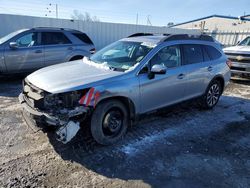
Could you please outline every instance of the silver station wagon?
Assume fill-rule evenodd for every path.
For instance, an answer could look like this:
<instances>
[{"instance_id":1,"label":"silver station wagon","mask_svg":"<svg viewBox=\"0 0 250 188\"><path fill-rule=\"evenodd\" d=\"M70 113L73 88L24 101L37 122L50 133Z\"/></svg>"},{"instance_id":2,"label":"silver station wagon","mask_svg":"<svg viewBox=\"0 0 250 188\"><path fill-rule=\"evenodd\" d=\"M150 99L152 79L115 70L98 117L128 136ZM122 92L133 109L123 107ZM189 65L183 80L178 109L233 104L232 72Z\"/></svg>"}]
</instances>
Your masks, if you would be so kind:
<instances>
[{"instance_id":1,"label":"silver station wagon","mask_svg":"<svg viewBox=\"0 0 250 188\"><path fill-rule=\"evenodd\" d=\"M56 138L64 143L69 142L87 120L90 120L90 128L93 138L100 144L107 145L115 143L124 136L129 125L141 115L153 111L184 101L195 98L200 101L201 105L207 109L213 108L217 103L225 87L228 83L230 79L230 62L224 54L219 44L212 37L205 35L191 36L193 35L180 34L176 35L170 34L159 35L139 33L120 40L109 45L96 53L89 58L68 63L59 64L41 69L29 75L23 82L23 91L18 98L24 109L23 116L27 123L36 130L41 129L47 126L52 126L57 128L55 132Z\"/></svg>"},{"instance_id":2,"label":"silver station wagon","mask_svg":"<svg viewBox=\"0 0 250 188\"><path fill-rule=\"evenodd\" d=\"M74 60L81 59L86 56L90 56L95 50L94 44L91 40L86 34L76 30L59 28L51 28L37 27L39 28L25 29L19 30L12 33L0 39L0 75L12 74L17 73L29 73L40 68L60 63Z\"/></svg>"}]
</instances>

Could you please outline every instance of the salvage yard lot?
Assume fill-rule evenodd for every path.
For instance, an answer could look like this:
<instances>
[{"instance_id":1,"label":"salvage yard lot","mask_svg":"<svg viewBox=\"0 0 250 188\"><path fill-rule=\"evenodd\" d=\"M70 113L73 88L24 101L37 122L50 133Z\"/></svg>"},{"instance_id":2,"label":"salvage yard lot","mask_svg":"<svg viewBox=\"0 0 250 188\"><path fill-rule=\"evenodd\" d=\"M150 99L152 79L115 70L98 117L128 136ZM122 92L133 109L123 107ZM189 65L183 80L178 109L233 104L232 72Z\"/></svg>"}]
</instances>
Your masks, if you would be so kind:
<instances>
[{"instance_id":1,"label":"salvage yard lot","mask_svg":"<svg viewBox=\"0 0 250 188\"><path fill-rule=\"evenodd\" d=\"M0 187L131 187L208 187L250 187L250 84L246 82L231 82L218 104L213 110L207 111L202 110L195 104L187 103L175 106L167 110L145 116L138 124L132 127L122 141L113 146L101 146L97 144L90 138L87 130L81 130L71 144L64 145L56 141L50 131L45 134L41 132L33 133L28 129L21 116L21 109L17 97L21 90L21 80L5 80L0 83Z\"/></svg>"}]
</instances>

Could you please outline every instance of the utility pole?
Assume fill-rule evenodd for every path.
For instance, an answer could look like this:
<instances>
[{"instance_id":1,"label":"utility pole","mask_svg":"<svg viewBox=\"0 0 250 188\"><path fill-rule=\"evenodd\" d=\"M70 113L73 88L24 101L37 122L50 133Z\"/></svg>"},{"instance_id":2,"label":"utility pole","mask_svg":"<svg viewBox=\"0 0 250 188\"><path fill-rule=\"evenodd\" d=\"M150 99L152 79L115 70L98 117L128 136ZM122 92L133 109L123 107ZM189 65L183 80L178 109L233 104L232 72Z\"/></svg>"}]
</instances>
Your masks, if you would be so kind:
<instances>
[{"instance_id":1,"label":"utility pole","mask_svg":"<svg viewBox=\"0 0 250 188\"><path fill-rule=\"evenodd\" d=\"M46 8L48 12L48 13L45 14L46 17L49 16L50 13L52 13L51 9L52 5L55 5L55 12L57 20L58 18L58 4L54 4L50 3L48 7Z\"/></svg>"},{"instance_id":2,"label":"utility pole","mask_svg":"<svg viewBox=\"0 0 250 188\"><path fill-rule=\"evenodd\" d=\"M138 25L138 14L137 12L136 19L136 25Z\"/></svg>"},{"instance_id":3,"label":"utility pole","mask_svg":"<svg viewBox=\"0 0 250 188\"><path fill-rule=\"evenodd\" d=\"M56 4L56 17L58 20L58 4Z\"/></svg>"}]
</instances>

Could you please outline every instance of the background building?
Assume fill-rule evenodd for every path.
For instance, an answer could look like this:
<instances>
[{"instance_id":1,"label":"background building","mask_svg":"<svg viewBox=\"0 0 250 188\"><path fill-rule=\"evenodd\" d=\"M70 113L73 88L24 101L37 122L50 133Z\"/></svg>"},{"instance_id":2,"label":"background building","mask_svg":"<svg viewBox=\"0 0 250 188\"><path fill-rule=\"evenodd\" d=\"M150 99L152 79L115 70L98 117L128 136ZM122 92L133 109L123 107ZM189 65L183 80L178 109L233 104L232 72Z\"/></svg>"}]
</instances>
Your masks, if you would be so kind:
<instances>
[{"instance_id":1,"label":"background building","mask_svg":"<svg viewBox=\"0 0 250 188\"><path fill-rule=\"evenodd\" d=\"M237 17L228 16L216 15L213 15L209 16L193 20L178 24L173 25L172 28L192 29L198 29L204 31L243 31L250 30L250 15L241 16Z\"/></svg>"}]
</instances>

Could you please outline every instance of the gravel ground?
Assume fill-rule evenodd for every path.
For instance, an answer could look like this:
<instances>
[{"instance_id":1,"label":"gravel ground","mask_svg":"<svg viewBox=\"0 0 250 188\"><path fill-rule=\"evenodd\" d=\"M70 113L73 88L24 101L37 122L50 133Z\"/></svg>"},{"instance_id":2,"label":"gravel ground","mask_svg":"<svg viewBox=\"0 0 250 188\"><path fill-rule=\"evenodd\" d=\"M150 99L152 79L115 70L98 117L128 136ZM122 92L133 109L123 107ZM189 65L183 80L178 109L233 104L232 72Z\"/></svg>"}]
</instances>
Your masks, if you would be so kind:
<instances>
[{"instance_id":1,"label":"gravel ground","mask_svg":"<svg viewBox=\"0 0 250 188\"><path fill-rule=\"evenodd\" d=\"M22 119L20 106L17 97L21 90L21 80L2 80L0 84L0 187L115 187L158 187L188 187L192 188L199 187L250 187L250 82L231 82L218 104L213 110L207 111L202 110L195 104L188 102L157 113L151 114L146 116L134 126L130 128L125 138L120 142L113 146L104 147L97 144L91 139L86 129L80 131L71 143L64 145L56 141L51 132L41 132L33 133L26 125Z\"/></svg>"}]
</instances>

